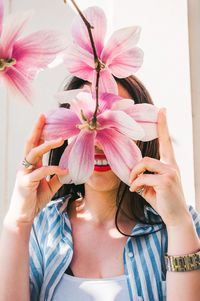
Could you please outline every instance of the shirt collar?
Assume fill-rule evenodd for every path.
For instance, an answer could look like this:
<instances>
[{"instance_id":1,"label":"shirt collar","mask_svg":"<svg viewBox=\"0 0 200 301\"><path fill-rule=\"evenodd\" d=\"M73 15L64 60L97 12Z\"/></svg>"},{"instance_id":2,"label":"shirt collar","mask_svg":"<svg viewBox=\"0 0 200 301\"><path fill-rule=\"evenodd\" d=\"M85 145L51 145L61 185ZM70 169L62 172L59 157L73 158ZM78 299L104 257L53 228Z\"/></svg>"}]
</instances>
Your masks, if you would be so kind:
<instances>
[{"instance_id":1,"label":"shirt collar","mask_svg":"<svg viewBox=\"0 0 200 301\"><path fill-rule=\"evenodd\" d=\"M163 223L162 219L158 213L150 206L149 205L145 205L144 208L144 217L145 223L141 222L136 223L136 224L132 231L131 236L141 236L156 232L164 228L165 228L165 224Z\"/></svg>"},{"instance_id":2,"label":"shirt collar","mask_svg":"<svg viewBox=\"0 0 200 301\"><path fill-rule=\"evenodd\" d=\"M65 210L67 207L69 200L71 196L71 194L69 194L65 196L58 199L54 201L53 201L56 207L57 212L62 215L66 210Z\"/></svg>"}]
</instances>

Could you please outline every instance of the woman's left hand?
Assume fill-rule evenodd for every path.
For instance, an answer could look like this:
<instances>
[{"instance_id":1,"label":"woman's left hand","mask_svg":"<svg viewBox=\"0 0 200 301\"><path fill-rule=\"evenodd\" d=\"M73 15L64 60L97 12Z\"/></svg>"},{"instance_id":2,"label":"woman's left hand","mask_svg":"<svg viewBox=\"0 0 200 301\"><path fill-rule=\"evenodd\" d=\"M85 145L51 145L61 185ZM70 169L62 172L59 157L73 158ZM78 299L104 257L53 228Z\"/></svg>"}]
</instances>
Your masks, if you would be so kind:
<instances>
[{"instance_id":1,"label":"woman's left hand","mask_svg":"<svg viewBox=\"0 0 200 301\"><path fill-rule=\"evenodd\" d=\"M180 225L184 218L189 215L188 208L185 199L182 187L180 173L175 158L172 144L167 125L165 110L163 107L158 114L158 133L160 157L160 160L155 159L148 157L144 157L139 163L135 165L130 174L130 191L136 191L142 188L144 188L142 196L157 212L162 218L164 222L167 226L173 226ZM142 174L146 171L154 172L152 174Z\"/></svg>"}]
</instances>

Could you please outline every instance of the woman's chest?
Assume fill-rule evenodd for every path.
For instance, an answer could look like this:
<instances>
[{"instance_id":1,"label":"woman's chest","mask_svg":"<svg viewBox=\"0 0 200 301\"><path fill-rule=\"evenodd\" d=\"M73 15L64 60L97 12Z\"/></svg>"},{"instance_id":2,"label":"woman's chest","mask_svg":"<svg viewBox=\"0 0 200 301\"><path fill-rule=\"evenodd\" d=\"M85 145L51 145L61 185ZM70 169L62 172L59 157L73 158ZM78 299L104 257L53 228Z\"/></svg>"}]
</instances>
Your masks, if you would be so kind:
<instances>
[{"instance_id":1,"label":"woman's chest","mask_svg":"<svg viewBox=\"0 0 200 301\"><path fill-rule=\"evenodd\" d=\"M72 261L70 265L73 272L75 276L79 277L94 278L102 278L118 276L124 274L123 253L127 238L118 233L116 229L96 229L96 231L88 226L87 229L81 228L83 229L74 228L72 233L73 241L73 249L74 249Z\"/></svg>"}]
</instances>

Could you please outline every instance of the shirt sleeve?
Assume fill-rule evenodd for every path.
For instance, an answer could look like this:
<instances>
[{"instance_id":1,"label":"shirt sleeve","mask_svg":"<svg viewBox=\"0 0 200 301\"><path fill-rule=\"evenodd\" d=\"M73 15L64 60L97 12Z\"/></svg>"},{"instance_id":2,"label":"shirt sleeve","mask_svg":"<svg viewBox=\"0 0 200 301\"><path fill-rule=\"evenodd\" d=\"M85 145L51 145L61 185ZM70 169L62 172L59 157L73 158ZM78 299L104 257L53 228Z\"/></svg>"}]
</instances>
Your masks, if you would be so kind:
<instances>
[{"instance_id":1,"label":"shirt sleeve","mask_svg":"<svg viewBox=\"0 0 200 301\"><path fill-rule=\"evenodd\" d=\"M200 214L198 214L196 210L190 205L189 208L189 210L192 216L196 230L198 236L200 239Z\"/></svg>"},{"instance_id":2,"label":"shirt sleeve","mask_svg":"<svg viewBox=\"0 0 200 301\"><path fill-rule=\"evenodd\" d=\"M30 300L33 301L38 301L39 299L40 292L43 281L43 274L44 276L43 270L44 272L43 265L43 255L41 250L39 241L38 236L39 234L37 230L40 229L42 214L39 214L35 219L32 227L29 244L29 264L30 272L29 276L30 292Z\"/></svg>"}]
</instances>

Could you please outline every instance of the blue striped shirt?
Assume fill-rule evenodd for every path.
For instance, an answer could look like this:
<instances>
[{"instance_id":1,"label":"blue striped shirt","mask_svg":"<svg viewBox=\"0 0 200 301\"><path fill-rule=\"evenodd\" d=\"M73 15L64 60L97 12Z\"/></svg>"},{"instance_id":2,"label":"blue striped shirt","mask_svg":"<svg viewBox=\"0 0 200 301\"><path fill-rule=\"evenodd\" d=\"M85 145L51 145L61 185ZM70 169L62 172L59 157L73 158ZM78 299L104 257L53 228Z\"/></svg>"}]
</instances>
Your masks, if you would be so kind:
<instances>
[{"instance_id":1,"label":"blue striped shirt","mask_svg":"<svg viewBox=\"0 0 200 301\"><path fill-rule=\"evenodd\" d=\"M50 301L54 293L56 287L70 263L72 259L73 253L72 232L69 218L65 209L67 204L67 199L59 199L56 201L50 202L39 214L35 219L31 233L29 250L30 254L30 283L31 301ZM164 256L167 252L167 234L166 227L162 224L155 225L145 224L138 222L133 229L131 234L135 237L129 237L124 248L123 257L125 272L127 276L127 282L131 301L162 301L166 300L166 269ZM150 206L145 206L145 216L156 222L162 221L160 217ZM195 211L191 205L189 208L195 224L197 232L200 238L200 217Z\"/></svg>"}]
</instances>

